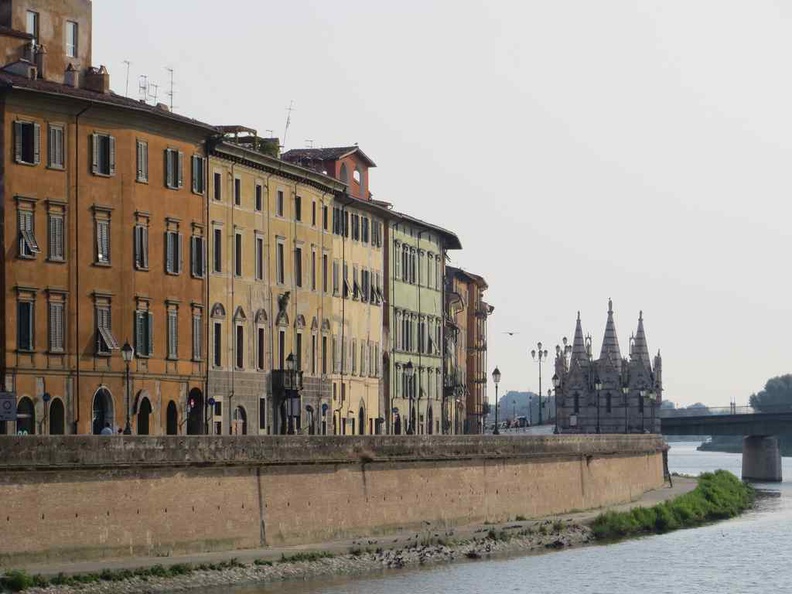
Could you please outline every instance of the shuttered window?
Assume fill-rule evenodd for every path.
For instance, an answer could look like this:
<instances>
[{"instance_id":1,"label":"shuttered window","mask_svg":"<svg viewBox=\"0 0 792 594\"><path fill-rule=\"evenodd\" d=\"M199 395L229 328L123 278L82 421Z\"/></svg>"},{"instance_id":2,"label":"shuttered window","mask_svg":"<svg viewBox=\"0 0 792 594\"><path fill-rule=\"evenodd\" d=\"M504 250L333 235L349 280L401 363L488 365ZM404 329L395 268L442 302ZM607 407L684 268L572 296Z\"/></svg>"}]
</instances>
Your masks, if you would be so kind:
<instances>
[{"instance_id":1,"label":"shuttered window","mask_svg":"<svg viewBox=\"0 0 792 594\"><path fill-rule=\"evenodd\" d=\"M264 263L263 259L264 255L264 238L257 236L255 239L255 274L257 280L263 280L264 276Z\"/></svg>"},{"instance_id":2,"label":"shuttered window","mask_svg":"<svg viewBox=\"0 0 792 594\"><path fill-rule=\"evenodd\" d=\"M174 309L170 309L167 313L167 323L168 345L168 359L178 359L178 310Z\"/></svg>"},{"instance_id":3,"label":"shuttered window","mask_svg":"<svg viewBox=\"0 0 792 594\"><path fill-rule=\"evenodd\" d=\"M205 191L205 158L195 155L191 159L192 165L191 169L192 173L192 191L197 194L203 194Z\"/></svg>"},{"instance_id":4,"label":"shuttered window","mask_svg":"<svg viewBox=\"0 0 792 594\"><path fill-rule=\"evenodd\" d=\"M34 302L30 301L19 301L17 305L17 326L18 330L17 337L17 342L18 350L23 351L34 351Z\"/></svg>"},{"instance_id":5,"label":"shuttered window","mask_svg":"<svg viewBox=\"0 0 792 594\"><path fill-rule=\"evenodd\" d=\"M222 272L222 229L215 228L213 235L213 271L217 273Z\"/></svg>"},{"instance_id":6,"label":"shuttered window","mask_svg":"<svg viewBox=\"0 0 792 594\"><path fill-rule=\"evenodd\" d=\"M204 237L200 236L191 236L191 276L198 278L202 278L205 276L206 268L206 245Z\"/></svg>"},{"instance_id":7,"label":"shuttered window","mask_svg":"<svg viewBox=\"0 0 792 594\"><path fill-rule=\"evenodd\" d=\"M49 351L53 353L62 353L65 349L65 318L64 314L65 306L64 302L49 302L49 325L48 329Z\"/></svg>"},{"instance_id":8,"label":"shuttered window","mask_svg":"<svg viewBox=\"0 0 792 594\"><path fill-rule=\"evenodd\" d=\"M153 356L153 314L149 311L139 310L135 312L135 343L136 355L145 358Z\"/></svg>"},{"instance_id":9,"label":"shuttered window","mask_svg":"<svg viewBox=\"0 0 792 594\"><path fill-rule=\"evenodd\" d=\"M101 133L94 133L92 136L92 172L94 175L111 176L115 175L116 169L116 141L115 137Z\"/></svg>"},{"instance_id":10,"label":"shuttered window","mask_svg":"<svg viewBox=\"0 0 792 594\"><path fill-rule=\"evenodd\" d=\"M192 320L192 338L193 360L198 361L203 360L203 330L202 315L199 313L194 313Z\"/></svg>"},{"instance_id":11,"label":"shuttered window","mask_svg":"<svg viewBox=\"0 0 792 594\"><path fill-rule=\"evenodd\" d=\"M165 233L166 253L166 272L170 274L180 274L182 270L182 234L175 232L169 231Z\"/></svg>"},{"instance_id":12,"label":"shuttered window","mask_svg":"<svg viewBox=\"0 0 792 594\"><path fill-rule=\"evenodd\" d=\"M37 165L40 163L41 132L39 123L30 122L14 121L14 138L15 162L20 164Z\"/></svg>"},{"instance_id":13,"label":"shuttered window","mask_svg":"<svg viewBox=\"0 0 792 594\"><path fill-rule=\"evenodd\" d=\"M33 258L36 254L40 253L40 249L35 237L34 228L34 213L29 210L18 210L18 217L19 239L19 256L27 258Z\"/></svg>"},{"instance_id":14,"label":"shuttered window","mask_svg":"<svg viewBox=\"0 0 792 594\"><path fill-rule=\"evenodd\" d=\"M61 214L50 213L48 216L48 258L52 261L65 261L65 255L64 222L64 216Z\"/></svg>"},{"instance_id":15,"label":"shuttered window","mask_svg":"<svg viewBox=\"0 0 792 594\"><path fill-rule=\"evenodd\" d=\"M148 143L144 141L138 140L136 146L136 180L139 182L147 183L149 179L149 158Z\"/></svg>"},{"instance_id":16,"label":"shuttered window","mask_svg":"<svg viewBox=\"0 0 792 594\"><path fill-rule=\"evenodd\" d=\"M96 311L96 326L97 330L96 334L97 338L96 349L96 353L102 355L109 355L112 350L118 350L119 348L117 341L112 333L111 320L111 311L109 305L105 306L97 306Z\"/></svg>"},{"instance_id":17,"label":"shuttered window","mask_svg":"<svg viewBox=\"0 0 792 594\"><path fill-rule=\"evenodd\" d=\"M65 128L61 125L55 125L51 124L49 127L48 140L48 167L55 169L63 169L65 166Z\"/></svg>"},{"instance_id":18,"label":"shuttered window","mask_svg":"<svg viewBox=\"0 0 792 594\"><path fill-rule=\"evenodd\" d=\"M96 220L96 242L97 256L96 261L100 264L110 264L110 220Z\"/></svg>"},{"instance_id":19,"label":"shuttered window","mask_svg":"<svg viewBox=\"0 0 792 594\"><path fill-rule=\"evenodd\" d=\"M179 189L183 187L183 171L184 153L173 149L166 149L164 154L165 160L165 186L170 189Z\"/></svg>"},{"instance_id":20,"label":"shuttered window","mask_svg":"<svg viewBox=\"0 0 792 594\"><path fill-rule=\"evenodd\" d=\"M148 230L148 226L141 224L139 224L134 227L134 255L135 267L140 270L148 270L149 266L149 253Z\"/></svg>"}]
</instances>

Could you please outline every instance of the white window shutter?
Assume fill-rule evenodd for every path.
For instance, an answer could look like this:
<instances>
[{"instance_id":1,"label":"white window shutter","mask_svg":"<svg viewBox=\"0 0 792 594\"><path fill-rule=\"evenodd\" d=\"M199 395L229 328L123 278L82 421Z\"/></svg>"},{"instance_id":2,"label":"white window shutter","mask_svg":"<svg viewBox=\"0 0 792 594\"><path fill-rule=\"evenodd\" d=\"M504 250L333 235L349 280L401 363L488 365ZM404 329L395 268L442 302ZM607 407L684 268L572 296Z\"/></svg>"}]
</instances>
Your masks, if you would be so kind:
<instances>
[{"instance_id":1,"label":"white window shutter","mask_svg":"<svg viewBox=\"0 0 792 594\"><path fill-rule=\"evenodd\" d=\"M92 143L92 159L91 170L93 174L97 174L99 166L99 139L98 134L94 133L91 135Z\"/></svg>"}]
</instances>

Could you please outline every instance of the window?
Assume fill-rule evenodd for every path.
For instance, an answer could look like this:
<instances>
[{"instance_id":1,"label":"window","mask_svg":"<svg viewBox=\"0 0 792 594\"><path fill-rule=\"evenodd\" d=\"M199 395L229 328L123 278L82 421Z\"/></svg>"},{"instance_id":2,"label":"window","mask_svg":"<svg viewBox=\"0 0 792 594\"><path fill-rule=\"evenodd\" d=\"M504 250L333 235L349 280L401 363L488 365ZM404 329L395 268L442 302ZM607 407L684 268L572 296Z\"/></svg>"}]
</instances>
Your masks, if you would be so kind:
<instances>
[{"instance_id":1,"label":"window","mask_svg":"<svg viewBox=\"0 0 792 594\"><path fill-rule=\"evenodd\" d=\"M14 121L15 160L16 163L31 165L38 165L40 162L40 124L32 122Z\"/></svg>"},{"instance_id":2,"label":"window","mask_svg":"<svg viewBox=\"0 0 792 594\"><path fill-rule=\"evenodd\" d=\"M372 246L377 247L382 247L382 223L376 220L372 220L371 225L371 242Z\"/></svg>"},{"instance_id":3,"label":"window","mask_svg":"<svg viewBox=\"0 0 792 594\"><path fill-rule=\"evenodd\" d=\"M257 280L263 280L264 276L264 264L263 260L264 254L264 239L260 236L256 236L255 241L255 275Z\"/></svg>"},{"instance_id":4,"label":"window","mask_svg":"<svg viewBox=\"0 0 792 594\"><path fill-rule=\"evenodd\" d=\"M238 277L242 276L243 272L243 237L241 232L235 232L234 253L234 274Z\"/></svg>"},{"instance_id":5,"label":"window","mask_svg":"<svg viewBox=\"0 0 792 594\"><path fill-rule=\"evenodd\" d=\"M295 283L296 287L303 287L302 274L302 247L296 247L294 254L294 271Z\"/></svg>"},{"instance_id":6,"label":"window","mask_svg":"<svg viewBox=\"0 0 792 594\"><path fill-rule=\"evenodd\" d=\"M148 143L144 141L138 140L136 146L136 181L144 183L148 182L149 167L148 160Z\"/></svg>"},{"instance_id":7,"label":"window","mask_svg":"<svg viewBox=\"0 0 792 594\"><path fill-rule=\"evenodd\" d=\"M327 294L328 288L328 266L329 258L328 254L323 254L322 259L322 291Z\"/></svg>"},{"instance_id":8,"label":"window","mask_svg":"<svg viewBox=\"0 0 792 594\"><path fill-rule=\"evenodd\" d=\"M183 187L183 167L184 153L174 149L165 149L165 186L170 189L179 189Z\"/></svg>"},{"instance_id":9,"label":"window","mask_svg":"<svg viewBox=\"0 0 792 594\"><path fill-rule=\"evenodd\" d=\"M366 217L362 217L361 227L362 225L361 234L361 241L364 243L369 243L370 234L369 231L369 219Z\"/></svg>"},{"instance_id":10,"label":"window","mask_svg":"<svg viewBox=\"0 0 792 594\"><path fill-rule=\"evenodd\" d=\"M334 258L332 266L332 281L333 295L339 295L339 261Z\"/></svg>"},{"instance_id":11,"label":"window","mask_svg":"<svg viewBox=\"0 0 792 594\"><path fill-rule=\"evenodd\" d=\"M317 216L317 208L316 201L312 201L312 220L311 224L312 226L316 226Z\"/></svg>"},{"instance_id":12,"label":"window","mask_svg":"<svg viewBox=\"0 0 792 594\"><path fill-rule=\"evenodd\" d=\"M49 325L48 330L49 352L54 353L63 353L65 349L65 318L64 313L66 304L62 301L50 301L49 306Z\"/></svg>"},{"instance_id":13,"label":"window","mask_svg":"<svg viewBox=\"0 0 792 594\"><path fill-rule=\"evenodd\" d=\"M402 260L400 246L400 244L397 240L394 244L393 256L394 266L394 276L396 279L400 279L402 274Z\"/></svg>"},{"instance_id":14,"label":"window","mask_svg":"<svg viewBox=\"0 0 792 594\"><path fill-rule=\"evenodd\" d=\"M213 235L213 271L217 273L222 273L222 229L215 227Z\"/></svg>"},{"instance_id":15,"label":"window","mask_svg":"<svg viewBox=\"0 0 792 594\"><path fill-rule=\"evenodd\" d=\"M297 331L296 335L295 356L295 360L296 370L301 371L303 370L302 359L302 333Z\"/></svg>"},{"instance_id":16,"label":"window","mask_svg":"<svg viewBox=\"0 0 792 594\"><path fill-rule=\"evenodd\" d=\"M213 191L214 199L218 201L222 200L222 174L219 172L214 172L213 177Z\"/></svg>"},{"instance_id":17,"label":"window","mask_svg":"<svg viewBox=\"0 0 792 594\"><path fill-rule=\"evenodd\" d=\"M202 157L194 154L191 159L192 181L192 192L198 194L203 194L205 190L205 159Z\"/></svg>"},{"instance_id":18,"label":"window","mask_svg":"<svg viewBox=\"0 0 792 594\"><path fill-rule=\"evenodd\" d=\"M302 221L301 210L301 205L302 201L300 196L295 196L295 220L298 221Z\"/></svg>"},{"instance_id":19,"label":"window","mask_svg":"<svg viewBox=\"0 0 792 594\"><path fill-rule=\"evenodd\" d=\"M65 166L65 128L61 125L50 124L48 134L48 167L55 169L63 169Z\"/></svg>"},{"instance_id":20,"label":"window","mask_svg":"<svg viewBox=\"0 0 792 594\"><path fill-rule=\"evenodd\" d=\"M191 238L191 276L198 278L202 278L205 276L206 266L206 248L204 236L194 235Z\"/></svg>"},{"instance_id":21,"label":"window","mask_svg":"<svg viewBox=\"0 0 792 594\"><path fill-rule=\"evenodd\" d=\"M351 373L356 376L357 373L357 340L352 338L350 351L351 359Z\"/></svg>"},{"instance_id":22,"label":"window","mask_svg":"<svg viewBox=\"0 0 792 594\"><path fill-rule=\"evenodd\" d=\"M356 214L352 214L352 239L357 242L360 238L360 217Z\"/></svg>"},{"instance_id":23,"label":"window","mask_svg":"<svg viewBox=\"0 0 792 594\"><path fill-rule=\"evenodd\" d=\"M135 312L135 356L146 358L153 356L153 315L148 308L148 302L140 302Z\"/></svg>"},{"instance_id":24,"label":"window","mask_svg":"<svg viewBox=\"0 0 792 594\"><path fill-rule=\"evenodd\" d=\"M312 247L311 258L311 290L316 291L317 289L317 256L316 249Z\"/></svg>"},{"instance_id":25,"label":"window","mask_svg":"<svg viewBox=\"0 0 792 594\"><path fill-rule=\"evenodd\" d=\"M237 369L244 369L244 327L241 325L237 325L236 328L235 355L235 364Z\"/></svg>"},{"instance_id":26,"label":"window","mask_svg":"<svg viewBox=\"0 0 792 594\"><path fill-rule=\"evenodd\" d=\"M110 355L112 350L119 350L118 344L112 333L111 318L111 310L109 302L101 305L96 305L96 354L101 355Z\"/></svg>"},{"instance_id":27,"label":"window","mask_svg":"<svg viewBox=\"0 0 792 594\"><path fill-rule=\"evenodd\" d=\"M95 133L92 136L92 171L93 175L110 176L115 175L116 167L116 138L107 134Z\"/></svg>"},{"instance_id":28,"label":"window","mask_svg":"<svg viewBox=\"0 0 792 594\"><path fill-rule=\"evenodd\" d=\"M279 369L285 369L285 347L285 331L281 329L278 335L278 349L279 365Z\"/></svg>"},{"instance_id":29,"label":"window","mask_svg":"<svg viewBox=\"0 0 792 594\"><path fill-rule=\"evenodd\" d=\"M172 304L167 304L167 323L168 351L167 358L173 360L178 359L178 308Z\"/></svg>"},{"instance_id":30,"label":"window","mask_svg":"<svg viewBox=\"0 0 792 594\"><path fill-rule=\"evenodd\" d=\"M260 184L256 184L255 189L255 210L259 212L263 210L263 186Z\"/></svg>"},{"instance_id":31,"label":"window","mask_svg":"<svg viewBox=\"0 0 792 594\"><path fill-rule=\"evenodd\" d=\"M33 258L41 251L35 238L34 227L34 213L32 210L20 209L18 213L19 245L19 256L25 258Z\"/></svg>"},{"instance_id":32,"label":"window","mask_svg":"<svg viewBox=\"0 0 792 594\"><path fill-rule=\"evenodd\" d=\"M148 270L149 266L148 249L148 227L144 224L136 224L134 228L134 261L136 269L141 270Z\"/></svg>"},{"instance_id":33,"label":"window","mask_svg":"<svg viewBox=\"0 0 792 594\"><path fill-rule=\"evenodd\" d=\"M281 189L277 191L276 206L276 216L284 217L284 193Z\"/></svg>"},{"instance_id":34,"label":"window","mask_svg":"<svg viewBox=\"0 0 792 594\"><path fill-rule=\"evenodd\" d=\"M278 239L276 245L276 282L279 284L285 284L285 247L282 239Z\"/></svg>"},{"instance_id":35,"label":"window","mask_svg":"<svg viewBox=\"0 0 792 594\"><path fill-rule=\"evenodd\" d=\"M34 301L30 300L21 300L17 302L17 348L21 351L34 351Z\"/></svg>"},{"instance_id":36,"label":"window","mask_svg":"<svg viewBox=\"0 0 792 594\"><path fill-rule=\"evenodd\" d=\"M348 280L348 265L345 261L343 264L343 291L342 298L349 298L350 288Z\"/></svg>"},{"instance_id":37,"label":"window","mask_svg":"<svg viewBox=\"0 0 792 594\"><path fill-rule=\"evenodd\" d=\"M182 234L175 231L167 231L165 235L166 249L166 272L170 274L180 274L182 271Z\"/></svg>"},{"instance_id":38,"label":"window","mask_svg":"<svg viewBox=\"0 0 792 594\"><path fill-rule=\"evenodd\" d=\"M311 371L312 375L317 375L317 338L316 334L312 334L311 339L311 354L310 359Z\"/></svg>"},{"instance_id":39,"label":"window","mask_svg":"<svg viewBox=\"0 0 792 594\"><path fill-rule=\"evenodd\" d=\"M39 13L32 11L27 11L26 16L26 32L31 35L32 35L34 44L37 45L39 40Z\"/></svg>"},{"instance_id":40,"label":"window","mask_svg":"<svg viewBox=\"0 0 792 594\"><path fill-rule=\"evenodd\" d=\"M323 229L328 232L329 218L328 207L324 204L322 207L322 213Z\"/></svg>"},{"instance_id":41,"label":"window","mask_svg":"<svg viewBox=\"0 0 792 594\"><path fill-rule=\"evenodd\" d=\"M326 375L328 371L327 361L328 362L327 356L328 344L327 336L322 336L322 362L321 366L322 374Z\"/></svg>"},{"instance_id":42,"label":"window","mask_svg":"<svg viewBox=\"0 0 792 594\"><path fill-rule=\"evenodd\" d=\"M357 300L361 297L360 292L361 294L360 287L358 280L359 276L358 275L358 269L357 265L353 265L353 299Z\"/></svg>"},{"instance_id":43,"label":"window","mask_svg":"<svg viewBox=\"0 0 792 594\"><path fill-rule=\"evenodd\" d=\"M78 51L78 23L71 21L66 21L66 53L67 57L76 58Z\"/></svg>"},{"instance_id":44,"label":"window","mask_svg":"<svg viewBox=\"0 0 792 594\"><path fill-rule=\"evenodd\" d=\"M193 308L192 327L192 337L193 359L195 361L199 361L203 359L203 334L202 309L198 307Z\"/></svg>"},{"instance_id":45,"label":"window","mask_svg":"<svg viewBox=\"0 0 792 594\"><path fill-rule=\"evenodd\" d=\"M104 219L95 219L96 233L96 264L109 265L110 263L110 222L109 218Z\"/></svg>"},{"instance_id":46,"label":"window","mask_svg":"<svg viewBox=\"0 0 792 594\"><path fill-rule=\"evenodd\" d=\"M262 371L265 367L265 329L260 327L257 330L257 369Z\"/></svg>"},{"instance_id":47,"label":"window","mask_svg":"<svg viewBox=\"0 0 792 594\"><path fill-rule=\"evenodd\" d=\"M236 206L241 206L241 178L234 178L234 202Z\"/></svg>"},{"instance_id":48,"label":"window","mask_svg":"<svg viewBox=\"0 0 792 594\"><path fill-rule=\"evenodd\" d=\"M222 322L214 322L213 326L213 344L214 348L213 355L213 365L216 367L222 367Z\"/></svg>"}]
</instances>

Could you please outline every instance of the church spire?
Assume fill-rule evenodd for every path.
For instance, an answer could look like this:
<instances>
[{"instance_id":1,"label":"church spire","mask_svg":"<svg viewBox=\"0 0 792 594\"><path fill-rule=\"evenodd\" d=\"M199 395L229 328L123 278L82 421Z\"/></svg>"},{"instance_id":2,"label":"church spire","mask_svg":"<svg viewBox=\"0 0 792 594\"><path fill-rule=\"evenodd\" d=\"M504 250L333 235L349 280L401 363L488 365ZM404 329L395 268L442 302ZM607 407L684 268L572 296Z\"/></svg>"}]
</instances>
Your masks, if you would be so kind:
<instances>
[{"instance_id":1,"label":"church spire","mask_svg":"<svg viewBox=\"0 0 792 594\"><path fill-rule=\"evenodd\" d=\"M576 362L583 364L588 360L581 323L580 313L578 310L576 325L573 342L570 362Z\"/></svg>"},{"instance_id":2,"label":"church spire","mask_svg":"<svg viewBox=\"0 0 792 594\"><path fill-rule=\"evenodd\" d=\"M651 364L650 356L645 333L643 322L642 310L639 314L639 318L637 331L635 337L633 349L633 359L641 362L644 366L649 367Z\"/></svg>"},{"instance_id":3,"label":"church spire","mask_svg":"<svg viewBox=\"0 0 792 594\"><path fill-rule=\"evenodd\" d=\"M608 307L608 316L599 359L603 362L610 360L614 366L620 368L621 364L621 356L613 316L612 300L609 298Z\"/></svg>"}]
</instances>

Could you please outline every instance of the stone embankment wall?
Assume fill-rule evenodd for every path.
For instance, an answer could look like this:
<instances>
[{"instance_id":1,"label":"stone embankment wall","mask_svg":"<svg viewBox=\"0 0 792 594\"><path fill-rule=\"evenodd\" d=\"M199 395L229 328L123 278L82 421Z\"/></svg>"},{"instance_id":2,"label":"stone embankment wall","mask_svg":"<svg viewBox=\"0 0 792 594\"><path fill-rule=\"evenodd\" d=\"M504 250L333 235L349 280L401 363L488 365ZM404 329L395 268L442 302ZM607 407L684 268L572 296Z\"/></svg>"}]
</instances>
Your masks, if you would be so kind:
<instances>
[{"instance_id":1,"label":"stone embankment wall","mask_svg":"<svg viewBox=\"0 0 792 594\"><path fill-rule=\"evenodd\" d=\"M476 522L502 522L519 515L533 517L626 502L663 483L661 437L645 435L533 437L493 436L252 437L124 437L118 436L0 437L0 565L11 566L20 560L75 559L131 555L168 555L184 552L257 547L322 541L413 527L437 528Z\"/></svg>"}]
</instances>

